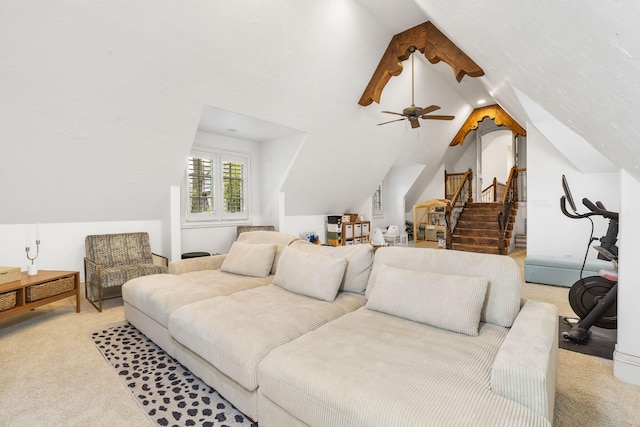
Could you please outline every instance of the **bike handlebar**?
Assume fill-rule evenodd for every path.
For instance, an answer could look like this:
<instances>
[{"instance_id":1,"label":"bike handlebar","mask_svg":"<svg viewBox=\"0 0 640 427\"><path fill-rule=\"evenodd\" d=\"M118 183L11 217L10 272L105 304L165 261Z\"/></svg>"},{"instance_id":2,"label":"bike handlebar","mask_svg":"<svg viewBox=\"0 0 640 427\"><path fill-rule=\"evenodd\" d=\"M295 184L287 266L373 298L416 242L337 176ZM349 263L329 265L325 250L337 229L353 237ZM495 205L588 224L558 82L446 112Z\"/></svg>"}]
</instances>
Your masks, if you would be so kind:
<instances>
[{"instance_id":1,"label":"bike handlebar","mask_svg":"<svg viewBox=\"0 0 640 427\"><path fill-rule=\"evenodd\" d=\"M583 205L590 209L590 212L583 214L578 214L577 212L574 214L569 213L566 208L566 196L562 196L560 200L560 206L562 213L568 217L576 219L585 218L597 215L602 216L609 219L618 220L619 218L619 213L606 210L603 204L599 201L594 204L587 198L583 198L582 201Z\"/></svg>"}]
</instances>

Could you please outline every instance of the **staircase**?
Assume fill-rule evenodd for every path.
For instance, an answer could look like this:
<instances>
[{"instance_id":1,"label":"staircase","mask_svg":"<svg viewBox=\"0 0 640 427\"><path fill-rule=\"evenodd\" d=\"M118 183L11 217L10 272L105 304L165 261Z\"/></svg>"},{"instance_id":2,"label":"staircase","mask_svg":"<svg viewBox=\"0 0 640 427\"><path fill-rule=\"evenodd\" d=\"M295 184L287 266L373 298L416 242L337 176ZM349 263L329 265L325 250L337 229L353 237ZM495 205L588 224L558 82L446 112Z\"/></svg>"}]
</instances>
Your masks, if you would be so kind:
<instances>
[{"instance_id":1,"label":"staircase","mask_svg":"<svg viewBox=\"0 0 640 427\"><path fill-rule=\"evenodd\" d=\"M527 245L527 235L525 234L516 234L515 237L515 247L518 248L522 248L526 249Z\"/></svg>"},{"instance_id":2,"label":"staircase","mask_svg":"<svg viewBox=\"0 0 640 427\"><path fill-rule=\"evenodd\" d=\"M514 203L504 236L500 233L498 221L498 214L501 208L501 204L492 202L485 203L477 202L472 202L467 204L461 214L456 227L454 233L451 237L451 249L474 252L497 254L507 254L513 232L513 228L517 212L517 202ZM501 252L500 248L504 248Z\"/></svg>"}]
</instances>

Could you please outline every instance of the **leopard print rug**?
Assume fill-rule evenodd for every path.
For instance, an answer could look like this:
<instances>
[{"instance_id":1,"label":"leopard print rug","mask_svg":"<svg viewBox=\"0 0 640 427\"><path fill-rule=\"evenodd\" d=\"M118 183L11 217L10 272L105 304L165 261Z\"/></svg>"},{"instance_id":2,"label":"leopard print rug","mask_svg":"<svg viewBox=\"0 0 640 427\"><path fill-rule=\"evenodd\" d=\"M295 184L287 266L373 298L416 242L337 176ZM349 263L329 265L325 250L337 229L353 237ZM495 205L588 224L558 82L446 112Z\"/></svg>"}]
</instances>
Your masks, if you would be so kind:
<instances>
[{"instance_id":1,"label":"leopard print rug","mask_svg":"<svg viewBox=\"0 0 640 427\"><path fill-rule=\"evenodd\" d=\"M158 426L177 426L230 427L235 426L258 427L255 423L241 413L214 390L176 361L129 323L99 331L92 334L92 339L105 358L117 372L123 382L134 396L151 421Z\"/></svg>"}]
</instances>

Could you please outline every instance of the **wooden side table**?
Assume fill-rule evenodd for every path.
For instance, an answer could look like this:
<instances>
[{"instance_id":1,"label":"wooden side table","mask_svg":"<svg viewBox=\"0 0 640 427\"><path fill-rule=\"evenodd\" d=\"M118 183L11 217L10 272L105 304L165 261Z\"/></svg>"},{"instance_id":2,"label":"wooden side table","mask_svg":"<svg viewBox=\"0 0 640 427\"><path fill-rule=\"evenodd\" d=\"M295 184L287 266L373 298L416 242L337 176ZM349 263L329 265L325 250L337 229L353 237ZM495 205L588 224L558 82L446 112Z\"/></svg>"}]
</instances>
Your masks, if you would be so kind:
<instances>
[{"instance_id":1,"label":"wooden side table","mask_svg":"<svg viewBox=\"0 0 640 427\"><path fill-rule=\"evenodd\" d=\"M0 285L0 295L8 293L15 292L16 303L14 307L0 311L0 319L2 319L21 312L28 311L40 306L62 299L72 296L76 296L76 312L80 312L81 307L80 302L80 273L75 271L40 270L37 275L29 276L26 271L21 273L21 280L7 283Z\"/></svg>"}]
</instances>

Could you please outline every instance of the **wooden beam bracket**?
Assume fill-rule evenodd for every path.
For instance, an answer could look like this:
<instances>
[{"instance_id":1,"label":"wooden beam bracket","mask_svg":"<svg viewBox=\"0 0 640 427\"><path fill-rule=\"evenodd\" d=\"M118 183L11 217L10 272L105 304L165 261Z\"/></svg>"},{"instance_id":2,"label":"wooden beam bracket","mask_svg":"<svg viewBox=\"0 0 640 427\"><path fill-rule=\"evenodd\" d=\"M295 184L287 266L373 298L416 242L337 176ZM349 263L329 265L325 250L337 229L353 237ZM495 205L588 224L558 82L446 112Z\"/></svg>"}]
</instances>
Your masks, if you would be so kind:
<instances>
[{"instance_id":1,"label":"wooden beam bracket","mask_svg":"<svg viewBox=\"0 0 640 427\"><path fill-rule=\"evenodd\" d=\"M515 137L518 135L526 136L526 130L519 124L507 113L498 105L494 104L489 106L481 107L474 109L459 130L449 145L451 146L462 145L467 135L472 131L478 128L480 122L487 117L494 120L495 124L499 126L503 125L509 129Z\"/></svg>"},{"instance_id":2,"label":"wooden beam bracket","mask_svg":"<svg viewBox=\"0 0 640 427\"><path fill-rule=\"evenodd\" d=\"M449 39L429 21L395 35L390 42L373 75L358 103L363 106L369 105L373 102L379 103L382 91L392 76L398 76L403 70L402 62L410 57L410 49L413 45L433 64L443 61L453 69L456 79L459 83L464 76L477 77L484 75L484 71Z\"/></svg>"}]
</instances>

